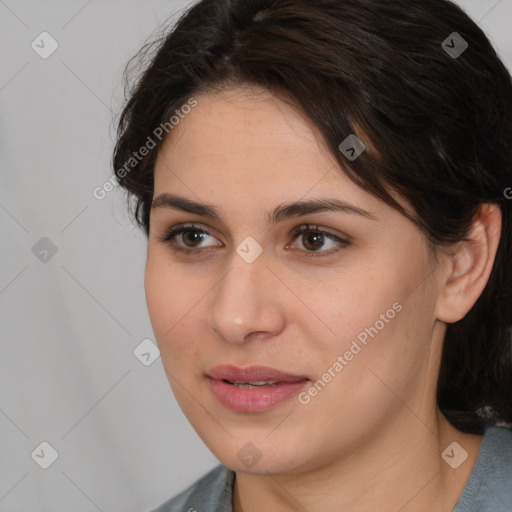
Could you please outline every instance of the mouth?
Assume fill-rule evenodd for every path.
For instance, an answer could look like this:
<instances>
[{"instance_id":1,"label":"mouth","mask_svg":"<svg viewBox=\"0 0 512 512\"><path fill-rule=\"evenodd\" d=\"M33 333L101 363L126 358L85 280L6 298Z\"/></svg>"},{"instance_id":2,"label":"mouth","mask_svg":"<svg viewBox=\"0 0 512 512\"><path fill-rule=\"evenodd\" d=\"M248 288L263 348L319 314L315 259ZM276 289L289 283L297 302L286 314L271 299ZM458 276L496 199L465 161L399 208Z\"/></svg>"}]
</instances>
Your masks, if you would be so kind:
<instances>
[{"instance_id":1,"label":"mouth","mask_svg":"<svg viewBox=\"0 0 512 512\"><path fill-rule=\"evenodd\" d=\"M220 403L229 409L238 412L263 412L271 409L295 395L311 381L307 376L290 374L270 367L260 366L254 366L243 368L227 365L222 365L214 368L208 372L207 376L210 383L210 387L214 395Z\"/></svg>"},{"instance_id":2,"label":"mouth","mask_svg":"<svg viewBox=\"0 0 512 512\"><path fill-rule=\"evenodd\" d=\"M241 389L257 389L262 387L263 386L274 386L278 384L278 382L261 381L257 382L232 382L227 380L223 380L223 382L225 382L234 386Z\"/></svg>"}]
</instances>

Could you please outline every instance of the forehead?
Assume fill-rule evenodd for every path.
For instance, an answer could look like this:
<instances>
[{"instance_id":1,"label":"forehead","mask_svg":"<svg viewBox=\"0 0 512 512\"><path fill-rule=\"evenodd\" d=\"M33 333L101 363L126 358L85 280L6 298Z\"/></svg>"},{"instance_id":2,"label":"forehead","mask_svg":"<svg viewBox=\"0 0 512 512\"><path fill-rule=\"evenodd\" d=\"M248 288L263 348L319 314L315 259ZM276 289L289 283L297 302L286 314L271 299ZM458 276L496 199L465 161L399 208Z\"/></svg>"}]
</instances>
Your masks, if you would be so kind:
<instances>
[{"instance_id":1,"label":"forehead","mask_svg":"<svg viewBox=\"0 0 512 512\"><path fill-rule=\"evenodd\" d=\"M327 147L318 130L299 108L274 96L262 89L230 89L194 96L198 104L179 121L164 141L157 158L154 179L154 196L169 192L234 211L264 210L269 213L277 204L320 197L340 199L382 216L390 207L351 181Z\"/></svg>"},{"instance_id":2,"label":"forehead","mask_svg":"<svg viewBox=\"0 0 512 512\"><path fill-rule=\"evenodd\" d=\"M230 89L196 96L197 106L178 123L165 142L168 147L178 146L182 149L188 149L189 144L194 144L195 155L204 154L211 156L222 153L227 154L232 147L250 150L273 148L291 149L295 150L319 152L317 131L309 119L293 104L284 102L267 91L260 89Z\"/></svg>"},{"instance_id":3,"label":"forehead","mask_svg":"<svg viewBox=\"0 0 512 512\"><path fill-rule=\"evenodd\" d=\"M224 177L239 181L243 175L250 182L250 176L275 183L281 178L289 178L293 175L295 180L303 178L314 183L315 174L326 172L338 165L323 143L322 139L313 125L298 108L283 101L261 89L231 89L196 96L197 104L173 129L165 140L160 150L155 167L155 188L168 182L172 175L169 169L178 174L184 171L189 178L199 177L217 179L219 186Z\"/></svg>"}]
</instances>

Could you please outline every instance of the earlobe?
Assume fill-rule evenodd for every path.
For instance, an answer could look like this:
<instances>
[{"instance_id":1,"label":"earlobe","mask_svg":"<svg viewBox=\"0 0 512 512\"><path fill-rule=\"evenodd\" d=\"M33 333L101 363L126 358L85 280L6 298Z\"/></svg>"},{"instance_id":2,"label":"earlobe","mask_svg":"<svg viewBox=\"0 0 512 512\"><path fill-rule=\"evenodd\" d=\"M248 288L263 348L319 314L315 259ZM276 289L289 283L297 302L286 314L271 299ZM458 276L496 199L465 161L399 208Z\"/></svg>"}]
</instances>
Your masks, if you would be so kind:
<instances>
[{"instance_id":1,"label":"earlobe","mask_svg":"<svg viewBox=\"0 0 512 512\"><path fill-rule=\"evenodd\" d=\"M492 270L501 234L502 218L499 206L495 204L481 204L474 218L472 228L468 236L468 240L459 243L455 251L445 256L446 271L437 303L436 313L438 320L448 323L453 323L459 321L466 315L476 302L485 288Z\"/></svg>"}]
</instances>

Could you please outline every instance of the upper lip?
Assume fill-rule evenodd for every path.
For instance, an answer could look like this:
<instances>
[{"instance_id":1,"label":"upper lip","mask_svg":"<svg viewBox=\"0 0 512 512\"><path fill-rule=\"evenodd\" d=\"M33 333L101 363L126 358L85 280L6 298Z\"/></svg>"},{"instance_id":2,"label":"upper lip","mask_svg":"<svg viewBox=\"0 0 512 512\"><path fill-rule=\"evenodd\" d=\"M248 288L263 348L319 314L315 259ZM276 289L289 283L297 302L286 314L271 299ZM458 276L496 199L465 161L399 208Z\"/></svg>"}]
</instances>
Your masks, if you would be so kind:
<instances>
[{"instance_id":1,"label":"upper lip","mask_svg":"<svg viewBox=\"0 0 512 512\"><path fill-rule=\"evenodd\" d=\"M220 365L211 369L206 375L216 380L225 380L231 382L255 382L260 381L283 382L298 382L304 380L309 380L307 376L290 374L267 366L259 366L237 367L233 365Z\"/></svg>"}]
</instances>

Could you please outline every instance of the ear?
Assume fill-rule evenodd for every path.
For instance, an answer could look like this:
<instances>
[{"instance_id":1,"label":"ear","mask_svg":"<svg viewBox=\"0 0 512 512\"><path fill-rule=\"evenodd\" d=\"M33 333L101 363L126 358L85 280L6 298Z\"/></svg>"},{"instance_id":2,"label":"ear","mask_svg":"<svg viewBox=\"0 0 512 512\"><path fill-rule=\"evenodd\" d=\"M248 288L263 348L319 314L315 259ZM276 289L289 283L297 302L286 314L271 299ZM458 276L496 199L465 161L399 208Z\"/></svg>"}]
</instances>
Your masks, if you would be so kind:
<instances>
[{"instance_id":1,"label":"ear","mask_svg":"<svg viewBox=\"0 0 512 512\"><path fill-rule=\"evenodd\" d=\"M473 306L485 288L492 270L501 234L502 220L501 212L498 204L481 204L475 215L467 241L460 242L450 254L445 254L446 271L440 284L442 286L436 306L436 315L439 320L448 323L454 323L463 318Z\"/></svg>"}]
</instances>

